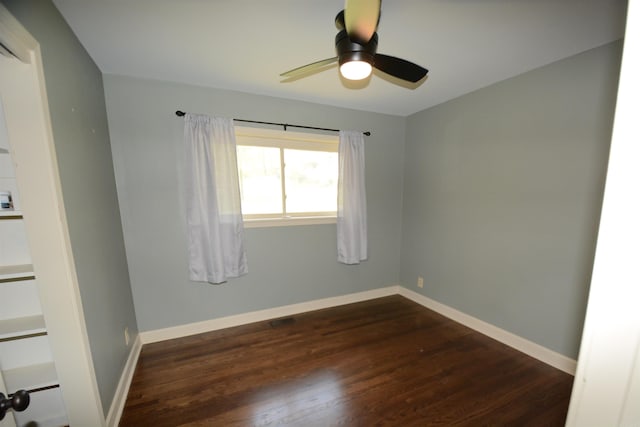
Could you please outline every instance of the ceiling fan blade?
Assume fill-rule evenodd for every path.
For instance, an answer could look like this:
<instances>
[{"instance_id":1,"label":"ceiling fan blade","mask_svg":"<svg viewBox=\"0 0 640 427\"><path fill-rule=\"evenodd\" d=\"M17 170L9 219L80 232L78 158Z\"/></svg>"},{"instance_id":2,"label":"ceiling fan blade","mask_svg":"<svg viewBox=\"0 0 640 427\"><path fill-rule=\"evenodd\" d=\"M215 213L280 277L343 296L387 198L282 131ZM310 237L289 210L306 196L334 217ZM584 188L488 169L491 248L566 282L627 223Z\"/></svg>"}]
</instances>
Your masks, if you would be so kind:
<instances>
[{"instance_id":1,"label":"ceiling fan blade","mask_svg":"<svg viewBox=\"0 0 640 427\"><path fill-rule=\"evenodd\" d=\"M376 31L380 15L381 0L345 0L344 19L346 29L349 36L352 40L363 44L368 42Z\"/></svg>"},{"instance_id":2,"label":"ceiling fan blade","mask_svg":"<svg viewBox=\"0 0 640 427\"><path fill-rule=\"evenodd\" d=\"M409 82L416 83L426 76L428 70L418 65L400 58L390 56L381 54L376 54L374 58L374 67L385 73Z\"/></svg>"},{"instance_id":3,"label":"ceiling fan blade","mask_svg":"<svg viewBox=\"0 0 640 427\"><path fill-rule=\"evenodd\" d=\"M333 57L305 65L285 72L279 75L282 77L292 77L310 72L316 69L333 63L338 61L338 57Z\"/></svg>"}]
</instances>

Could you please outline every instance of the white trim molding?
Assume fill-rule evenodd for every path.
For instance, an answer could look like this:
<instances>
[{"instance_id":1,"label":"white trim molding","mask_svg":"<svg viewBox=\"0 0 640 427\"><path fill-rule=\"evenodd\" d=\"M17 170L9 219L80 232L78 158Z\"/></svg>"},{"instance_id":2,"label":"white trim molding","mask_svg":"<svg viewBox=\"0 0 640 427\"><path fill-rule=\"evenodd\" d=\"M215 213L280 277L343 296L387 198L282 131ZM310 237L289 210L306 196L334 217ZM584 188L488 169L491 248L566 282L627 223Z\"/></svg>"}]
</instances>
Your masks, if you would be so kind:
<instances>
[{"instance_id":1,"label":"white trim molding","mask_svg":"<svg viewBox=\"0 0 640 427\"><path fill-rule=\"evenodd\" d=\"M39 49L37 41L30 34L13 16L4 5L0 4L0 28L3 28L0 32L0 43L8 52L12 54L21 61L28 64L32 62L31 52L35 49Z\"/></svg>"},{"instance_id":2,"label":"white trim molding","mask_svg":"<svg viewBox=\"0 0 640 427\"><path fill-rule=\"evenodd\" d=\"M334 297L332 297L256 311L172 327L157 330L153 330L140 333L142 344L146 344L171 339L252 323L327 308L398 294L398 286L387 287Z\"/></svg>"},{"instance_id":3,"label":"white trim molding","mask_svg":"<svg viewBox=\"0 0 640 427\"><path fill-rule=\"evenodd\" d=\"M117 427L123 412L126 401L137 363L142 347L142 342L139 334L134 341L115 392L106 420L106 425L109 427Z\"/></svg>"},{"instance_id":4,"label":"white trim molding","mask_svg":"<svg viewBox=\"0 0 640 427\"><path fill-rule=\"evenodd\" d=\"M461 324L485 335L571 375L575 375L576 367L576 360L570 358L505 330L471 316L425 296L403 287L398 286L398 294Z\"/></svg>"}]
</instances>

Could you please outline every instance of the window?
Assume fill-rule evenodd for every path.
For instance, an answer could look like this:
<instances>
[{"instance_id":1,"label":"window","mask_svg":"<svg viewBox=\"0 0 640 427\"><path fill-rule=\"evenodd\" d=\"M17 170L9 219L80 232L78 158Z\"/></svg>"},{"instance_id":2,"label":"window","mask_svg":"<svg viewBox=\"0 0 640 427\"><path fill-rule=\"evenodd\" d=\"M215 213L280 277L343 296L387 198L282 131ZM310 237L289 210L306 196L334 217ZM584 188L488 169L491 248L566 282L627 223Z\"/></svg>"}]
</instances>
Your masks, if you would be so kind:
<instances>
[{"instance_id":1,"label":"window","mask_svg":"<svg viewBox=\"0 0 640 427\"><path fill-rule=\"evenodd\" d=\"M338 153L338 135L323 135L266 129L236 127L237 153L243 216L246 227L319 223L335 223L337 204Z\"/></svg>"}]
</instances>

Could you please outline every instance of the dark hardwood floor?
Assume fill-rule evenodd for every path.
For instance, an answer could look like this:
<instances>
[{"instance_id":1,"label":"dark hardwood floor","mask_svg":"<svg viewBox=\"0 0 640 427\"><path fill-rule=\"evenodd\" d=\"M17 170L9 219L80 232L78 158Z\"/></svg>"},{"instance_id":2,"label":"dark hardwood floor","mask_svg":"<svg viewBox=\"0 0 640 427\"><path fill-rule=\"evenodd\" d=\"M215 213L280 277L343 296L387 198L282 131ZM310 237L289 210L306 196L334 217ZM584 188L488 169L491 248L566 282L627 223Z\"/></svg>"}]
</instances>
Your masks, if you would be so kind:
<instances>
[{"instance_id":1,"label":"dark hardwood floor","mask_svg":"<svg viewBox=\"0 0 640 427\"><path fill-rule=\"evenodd\" d=\"M280 325L262 322L143 346L119 426L375 426L563 426L567 411L573 377L456 323L400 296L393 296L374 300L297 315L294 322L284 322Z\"/></svg>"}]
</instances>

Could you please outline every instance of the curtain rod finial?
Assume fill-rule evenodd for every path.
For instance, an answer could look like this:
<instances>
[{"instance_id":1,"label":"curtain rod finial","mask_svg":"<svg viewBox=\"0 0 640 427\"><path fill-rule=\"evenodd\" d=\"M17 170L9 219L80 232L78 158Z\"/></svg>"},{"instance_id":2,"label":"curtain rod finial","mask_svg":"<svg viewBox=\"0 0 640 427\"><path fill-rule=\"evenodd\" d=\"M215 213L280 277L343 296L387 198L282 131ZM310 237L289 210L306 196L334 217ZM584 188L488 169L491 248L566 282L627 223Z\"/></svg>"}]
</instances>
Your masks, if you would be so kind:
<instances>
[{"instance_id":1,"label":"curtain rod finial","mask_svg":"<svg viewBox=\"0 0 640 427\"><path fill-rule=\"evenodd\" d=\"M175 112L176 116L181 117L185 116L186 113L180 110L178 110Z\"/></svg>"}]
</instances>

